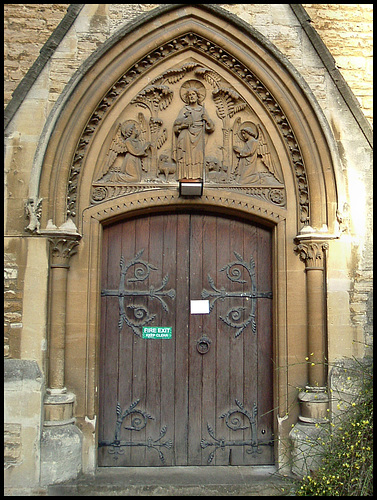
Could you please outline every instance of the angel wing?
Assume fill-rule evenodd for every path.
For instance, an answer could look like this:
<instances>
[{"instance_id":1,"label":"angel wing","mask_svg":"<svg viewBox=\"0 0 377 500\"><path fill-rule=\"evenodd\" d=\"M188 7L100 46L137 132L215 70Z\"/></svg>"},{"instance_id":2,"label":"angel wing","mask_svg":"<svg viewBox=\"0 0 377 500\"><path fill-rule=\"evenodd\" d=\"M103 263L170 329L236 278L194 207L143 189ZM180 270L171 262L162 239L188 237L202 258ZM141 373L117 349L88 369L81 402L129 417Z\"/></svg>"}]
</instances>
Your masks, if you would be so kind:
<instances>
[{"instance_id":1,"label":"angel wing","mask_svg":"<svg viewBox=\"0 0 377 500\"><path fill-rule=\"evenodd\" d=\"M125 138L124 140L121 130L123 124L119 123L116 130L115 135L112 141L108 152L104 161L104 163L99 179L101 179L109 170L115 161L118 155L127 151L126 147Z\"/></svg>"},{"instance_id":2,"label":"angel wing","mask_svg":"<svg viewBox=\"0 0 377 500\"><path fill-rule=\"evenodd\" d=\"M272 160L271 154L261 126L259 124L257 125L258 131L258 141L259 143L257 155L260 156L263 163L270 173L278 180L279 180L276 169Z\"/></svg>"}]
</instances>

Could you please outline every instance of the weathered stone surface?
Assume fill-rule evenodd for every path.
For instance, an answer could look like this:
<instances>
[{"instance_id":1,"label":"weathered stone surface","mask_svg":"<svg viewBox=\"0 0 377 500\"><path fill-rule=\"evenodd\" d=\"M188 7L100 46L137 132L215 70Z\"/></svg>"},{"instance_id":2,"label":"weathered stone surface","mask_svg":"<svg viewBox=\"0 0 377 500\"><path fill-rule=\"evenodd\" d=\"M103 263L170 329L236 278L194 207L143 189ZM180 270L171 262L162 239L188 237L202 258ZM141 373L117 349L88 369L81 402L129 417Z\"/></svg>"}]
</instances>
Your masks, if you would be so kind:
<instances>
[{"instance_id":1,"label":"weathered stone surface","mask_svg":"<svg viewBox=\"0 0 377 500\"><path fill-rule=\"evenodd\" d=\"M5 447L4 454L5 465L4 482L6 488L34 488L39 486L39 479L40 441L42 412L42 397L44 386L42 373L37 363L31 360L4 359L4 408L5 436L4 443Z\"/></svg>"},{"instance_id":2,"label":"weathered stone surface","mask_svg":"<svg viewBox=\"0 0 377 500\"><path fill-rule=\"evenodd\" d=\"M280 496L289 492L289 484L277 475L269 471L258 468L253 471L249 468L236 466L230 467L217 466L215 467L206 467L140 468L131 467L124 470L107 468L100 470L93 476L82 476L75 481L67 482L65 484L49 486L48 491L49 496L67 495L72 496L102 496L106 495L115 496L205 496Z\"/></svg>"},{"instance_id":3,"label":"weathered stone surface","mask_svg":"<svg viewBox=\"0 0 377 500\"><path fill-rule=\"evenodd\" d=\"M27 385L40 390L43 378L38 364L34 361L28 360L8 360L8 359L4 361L4 381L6 390L15 390L14 387L21 387Z\"/></svg>"},{"instance_id":4,"label":"weathered stone surface","mask_svg":"<svg viewBox=\"0 0 377 500\"><path fill-rule=\"evenodd\" d=\"M21 430L22 426L19 424L12 424L4 423L4 467L7 468L20 462L21 458L21 450L22 446L21 439Z\"/></svg>"},{"instance_id":5,"label":"weathered stone surface","mask_svg":"<svg viewBox=\"0 0 377 500\"><path fill-rule=\"evenodd\" d=\"M82 466L81 447L82 438L81 431L73 424L67 424L69 425L44 427L41 440L41 486L52 484L59 483L76 478L81 471Z\"/></svg>"}]
</instances>

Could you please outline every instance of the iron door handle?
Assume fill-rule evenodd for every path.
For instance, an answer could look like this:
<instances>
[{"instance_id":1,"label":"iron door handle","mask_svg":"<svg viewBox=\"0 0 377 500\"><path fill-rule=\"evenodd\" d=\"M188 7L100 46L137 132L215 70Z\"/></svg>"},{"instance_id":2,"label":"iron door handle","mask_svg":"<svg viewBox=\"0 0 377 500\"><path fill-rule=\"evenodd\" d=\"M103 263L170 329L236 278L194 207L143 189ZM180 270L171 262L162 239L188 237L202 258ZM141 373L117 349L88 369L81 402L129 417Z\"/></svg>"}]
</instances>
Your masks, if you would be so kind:
<instances>
[{"instance_id":1,"label":"iron door handle","mask_svg":"<svg viewBox=\"0 0 377 500\"><path fill-rule=\"evenodd\" d=\"M196 347L198 352L203 355L204 354L208 353L209 349L210 349L210 345L212 341L207 337L206 336L202 336L201 338L197 340L197 342Z\"/></svg>"}]
</instances>

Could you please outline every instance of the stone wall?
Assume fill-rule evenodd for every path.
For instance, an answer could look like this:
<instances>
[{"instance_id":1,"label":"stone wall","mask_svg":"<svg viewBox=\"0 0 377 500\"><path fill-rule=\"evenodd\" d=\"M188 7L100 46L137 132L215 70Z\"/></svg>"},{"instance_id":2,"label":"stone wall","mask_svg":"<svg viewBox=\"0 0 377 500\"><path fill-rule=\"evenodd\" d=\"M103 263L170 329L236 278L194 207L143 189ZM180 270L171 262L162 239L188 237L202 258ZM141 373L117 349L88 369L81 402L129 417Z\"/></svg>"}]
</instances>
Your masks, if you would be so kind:
<instances>
[{"instance_id":1,"label":"stone wall","mask_svg":"<svg viewBox=\"0 0 377 500\"><path fill-rule=\"evenodd\" d=\"M312 25L317 31L335 59L337 66L359 101L365 115L372 124L373 117L373 107L372 103L373 89L373 4L303 4L312 21Z\"/></svg>"},{"instance_id":2,"label":"stone wall","mask_svg":"<svg viewBox=\"0 0 377 500\"><path fill-rule=\"evenodd\" d=\"M38 56L40 50L53 32L66 13L69 4L4 4L4 11L4 88L5 106L10 100L13 92Z\"/></svg>"},{"instance_id":3,"label":"stone wall","mask_svg":"<svg viewBox=\"0 0 377 500\"><path fill-rule=\"evenodd\" d=\"M373 4L303 4L312 21L313 25L332 54L338 67L358 99L365 115L372 124L373 117L372 100L373 63L372 22ZM13 92L35 60L39 56L39 51L67 12L69 4L4 4L4 43L5 50L4 68L5 106L10 102ZM125 21L132 21L140 14L154 8L158 4L86 4L88 16L77 29L76 43L70 42L70 47L58 47L59 56L55 57L51 72L50 101L54 102L74 70ZM257 29L270 24L273 43L295 64L297 57L295 53L297 39L300 35L299 30L292 28L291 19L274 19L270 4L254 4L251 9L249 4L219 4L224 8L235 14ZM319 87L324 78L323 72L308 71L302 75ZM68 64L62 72L62 63L66 60L70 53ZM287 27L277 30L276 21Z\"/></svg>"},{"instance_id":4,"label":"stone wall","mask_svg":"<svg viewBox=\"0 0 377 500\"><path fill-rule=\"evenodd\" d=\"M4 357L7 358L12 357L17 359L20 355L20 333L22 329L22 288L19 283L19 271L15 256L10 253L5 254L4 271Z\"/></svg>"},{"instance_id":5,"label":"stone wall","mask_svg":"<svg viewBox=\"0 0 377 500\"><path fill-rule=\"evenodd\" d=\"M22 490L26 488L38 488L40 471L40 441L42 429L42 413L44 382L42 374L36 362L23 360L6 359L4 364L4 479L6 487L18 489L18 493L22 496ZM13 489L13 494L17 494Z\"/></svg>"}]
</instances>

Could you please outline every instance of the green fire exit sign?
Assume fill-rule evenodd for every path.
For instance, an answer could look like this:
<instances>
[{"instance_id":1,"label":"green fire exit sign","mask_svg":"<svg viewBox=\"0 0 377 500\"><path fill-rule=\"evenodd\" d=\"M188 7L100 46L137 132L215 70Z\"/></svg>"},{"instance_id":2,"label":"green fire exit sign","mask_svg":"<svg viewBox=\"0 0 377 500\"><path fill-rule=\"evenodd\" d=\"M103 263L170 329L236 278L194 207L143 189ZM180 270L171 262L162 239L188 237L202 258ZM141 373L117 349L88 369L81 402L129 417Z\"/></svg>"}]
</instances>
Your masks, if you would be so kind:
<instances>
[{"instance_id":1,"label":"green fire exit sign","mask_svg":"<svg viewBox=\"0 0 377 500\"><path fill-rule=\"evenodd\" d=\"M142 330L142 338L147 339L171 339L172 337L172 327L156 327L152 326L154 327L143 327Z\"/></svg>"}]
</instances>

